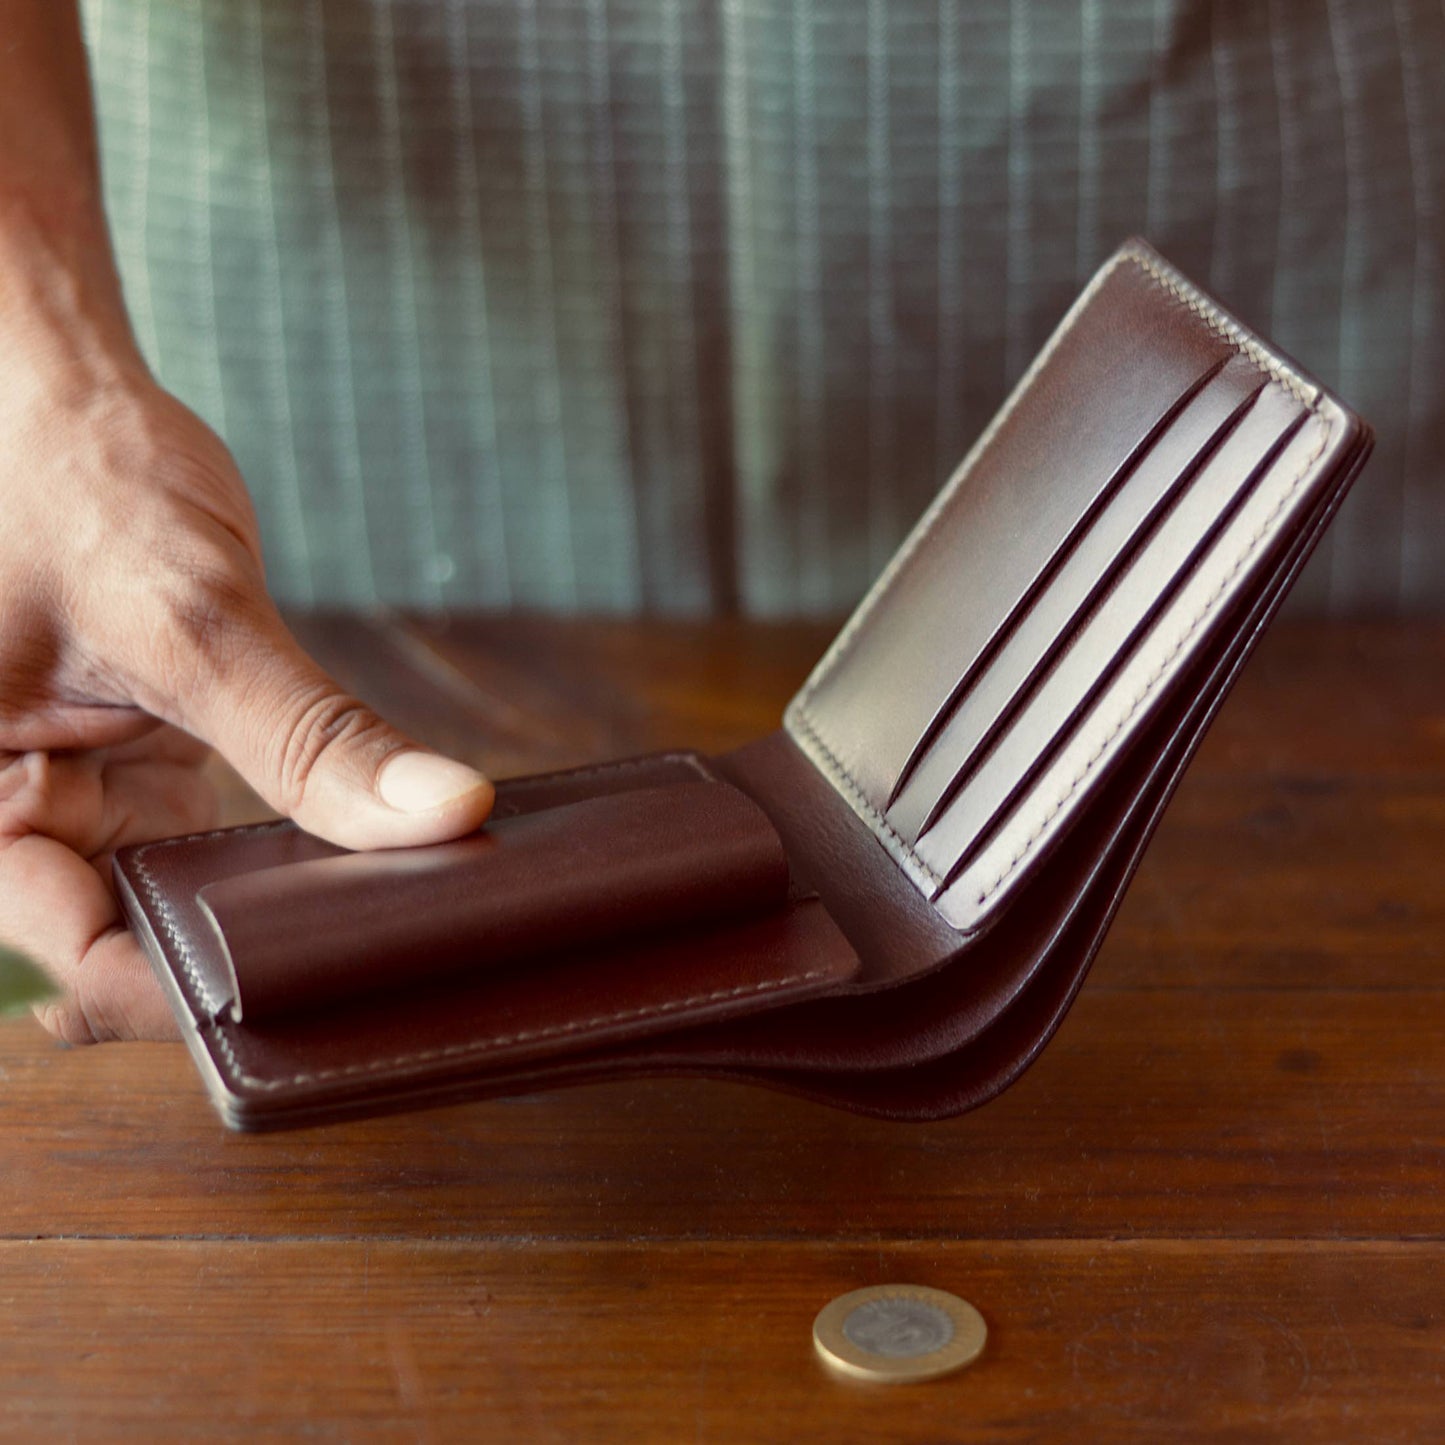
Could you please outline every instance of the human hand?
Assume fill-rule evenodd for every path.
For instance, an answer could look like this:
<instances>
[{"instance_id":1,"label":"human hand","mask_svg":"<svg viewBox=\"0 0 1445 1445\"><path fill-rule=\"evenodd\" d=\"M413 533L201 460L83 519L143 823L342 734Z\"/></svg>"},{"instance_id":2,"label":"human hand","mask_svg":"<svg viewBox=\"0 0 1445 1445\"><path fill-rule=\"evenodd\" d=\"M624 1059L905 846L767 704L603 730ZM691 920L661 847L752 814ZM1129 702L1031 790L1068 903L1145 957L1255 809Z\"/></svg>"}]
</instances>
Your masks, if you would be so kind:
<instances>
[{"instance_id":1,"label":"human hand","mask_svg":"<svg viewBox=\"0 0 1445 1445\"><path fill-rule=\"evenodd\" d=\"M456 837L479 826L492 806L492 786L472 769L419 748L342 690L300 649L266 594L255 517L241 477L223 444L196 416L152 381L124 329L99 308L61 245L22 218L0 228L0 572L0 938L42 962L65 993L36 1011L48 1030L66 1042L175 1036L171 1015L109 888L110 857L123 844L207 827L216 802L200 768L213 745L266 801L309 831L347 847L410 846Z\"/></svg>"}]
</instances>

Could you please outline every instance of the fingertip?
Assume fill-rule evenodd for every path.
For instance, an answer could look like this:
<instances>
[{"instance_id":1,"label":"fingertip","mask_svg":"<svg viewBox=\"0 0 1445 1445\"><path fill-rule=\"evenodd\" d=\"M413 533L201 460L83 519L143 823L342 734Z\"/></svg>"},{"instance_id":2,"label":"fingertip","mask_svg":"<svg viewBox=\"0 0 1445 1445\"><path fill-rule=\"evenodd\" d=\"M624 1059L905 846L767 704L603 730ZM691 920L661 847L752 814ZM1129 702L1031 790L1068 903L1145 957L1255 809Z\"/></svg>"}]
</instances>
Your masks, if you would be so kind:
<instances>
[{"instance_id":1,"label":"fingertip","mask_svg":"<svg viewBox=\"0 0 1445 1445\"><path fill-rule=\"evenodd\" d=\"M495 800L495 788L491 781L481 774L469 769L473 780L464 790L450 794L432 805L398 814L399 820L404 822L408 835L406 847L448 841L464 836L482 826L491 814Z\"/></svg>"},{"instance_id":2,"label":"fingertip","mask_svg":"<svg viewBox=\"0 0 1445 1445\"><path fill-rule=\"evenodd\" d=\"M394 753L382 766L377 777L377 794L389 807L404 815L432 814L456 804L475 809L485 800L482 817L490 810L493 796L492 784L481 773L465 764L440 755L413 748Z\"/></svg>"},{"instance_id":3,"label":"fingertip","mask_svg":"<svg viewBox=\"0 0 1445 1445\"><path fill-rule=\"evenodd\" d=\"M296 822L310 832L352 850L417 847L454 840L482 826L492 810L496 791L488 778L465 765L413 747L392 755L375 775L371 786L363 792L354 785L328 786L335 778L319 779L304 807L295 813Z\"/></svg>"}]
</instances>

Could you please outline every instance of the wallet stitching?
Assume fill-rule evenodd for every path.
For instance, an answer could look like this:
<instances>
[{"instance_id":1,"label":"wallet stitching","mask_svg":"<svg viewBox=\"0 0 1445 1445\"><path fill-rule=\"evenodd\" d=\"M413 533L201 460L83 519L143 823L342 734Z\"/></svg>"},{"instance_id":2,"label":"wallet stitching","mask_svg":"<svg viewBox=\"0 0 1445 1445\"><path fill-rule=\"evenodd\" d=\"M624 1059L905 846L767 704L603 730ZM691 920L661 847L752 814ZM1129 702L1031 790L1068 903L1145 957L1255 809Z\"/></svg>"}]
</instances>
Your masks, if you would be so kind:
<instances>
[{"instance_id":1,"label":"wallet stitching","mask_svg":"<svg viewBox=\"0 0 1445 1445\"><path fill-rule=\"evenodd\" d=\"M188 943L179 929L170 904L160 892L146 860L146 855L153 851L178 844L204 841L223 836L272 831L288 826L284 819L240 827L216 829L175 838L159 840L141 847L131 856L131 862L151 903L153 912L157 915L181 962L183 970L208 1018L216 1016L218 1006L200 976Z\"/></svg>"},{"instance_id":2,"label":"wallet stitching","mask_svg":"<svg viewBox=\"0 0 1445 1445\"><path fill-rule=\"evenodd\" d=\"M1249 541L1244 546L1234 564L1180 635L1168 654L1142 686L1127 709L1067 786L1052 803L1037 826L993 880L978 893L976 903L981 906L995 893L1031 852L1054 818L1076 791L1118 735L1146 702L1160 678L1198 630L1220 597L1254 555L1279 514L1295 496L1306 477L1326 448L1332 432L1332 426L1328 418L1320 417L1321 433L1319 442Z\"/></svg>"},{"instance_id":3,"label":"wallet stitching","mask_svg":"<svg viewBox=\"0 0 1445 1445\"><path fill-rule=\"evenodd\" d=\"M1302 404L1322 425L1322 438L1254 537L1247 543L1218 590L1209 597L1174 648L1064 794L1057 799L1037 829L977 900L982 905L1012 875L1112 742L1145 703L1156 683L1204 620L1216 600L1250 558L1278 514L1289 502L1326 448L1332 432L1332 420L1319 411L1319 392L1305 387L1268 349L1219 312L1187 283L1135 247L1126 246L1100 271L1019 383L1006 404L924 516L911 543L901 548L789 707L787 721L801 731L803 746L842 788L889 853L913 876L938 891L943 879L893 827L823 737L809 708L817 689L845 658L864 624L923 545L955 495L1031 385L1077 322L1091 299L1122 264L1131 262L1241 355Z\"/></svg>"},{"instance_id":4,"label":"wallet stitching","mask_svg":"<svg viewBox=\"0 0 1445 1445\"><path fill-rule=\"evenodd\" d=\"M287 819L277 819L249 825L215 829L153 841L137 848L131 860L149 899L180 959L183 970L208 1018L216 1017L219 1007L201 978L188 945L176 924L170 905L160 892L147 863L147 855L157 850L229 836L281 830L292 825ZM691 752L671 751L636 759L625 759L530 776L517 782L522 785L550 783L561 777L583 778L638 769L655 762L684 762L704 777L710 776Z\"/></svg>"},{"instance_id":5,"label":"wallet stitching","mask_svg":"<svg viewBox=\"0 0 1445 1445\"><path fill-rule=\"evenodd\" d=\"M806 735L806 740L812 743L838 775L837 779L858 805L867 810L877 831L884 835L880 839L891 854L909 871L916 874L937 890L944 880L923 858L916 853L907 841L888 821L885 815L875 809L859 784L852 777L821 736L808 715L800 711L795 719Z\"/></svg>"},{"instance_id":6,"label":"wallet stitching","mask_svg":"<svg viewBox=\"0 0 1445 1445\"><path fill-rule=\"evenodd\" d=\"M1279 383L1309 410L1314 411L1318 400L1318 391L1307 386L1261 343L1219 312L1200 294L1149 256L1134 250L1128 250L1123 255L1137 264L1159 285L1166 289L1212 331Z\"/></svg>"},{"instance_id":7,"label":"wallet stitching","mask_svg":"<svg viewBox=\"0 0 1445 1445\"><path fill-rule=\"evenodd\" d=\"M649 1007L623 1010L539 1029L518 1031L490 1038L394 1056L387 1059L311 1071L301 1071L286 1078L268 1079L249 1074L226 1033L227 1021L216 1020L214 1037L238 1081L252 1089L269 1090L348 1077L360 1077L406 1066L451 1058L460 1059L517 1043L541 1041L641 1018L658 1018L700 1005L771 992L792 985L799 985L830 976L827 968L819 968L785 977L718 990Z\"/></svg>"},{"instance_id":8,"label":"wallet stitching","mask_svg":"<svg viewBox=\"0 0 1445 1445\"><path fill-rule=\"evenodd\" d=\"M657 1006L628 1009L538 1029L525 1030L338 1068L299 1072L287 1078L269 1079L249 1073L226 1031L231 1021L217 1017L217 1006L199 975L190 946L178 927L172 907L160 891L147 862L147 853L176 845L241 834L274 831L290 826L284 819L160 840L137 848L130 861L191 986L212 1027L211 1033L235 1080L248 1088L265 1091L345 1077L359 1077L401 1067L447 1058L462 1058L497 1048L560 1037L644 1017L663 1017L697 1006L761 994L827 977L830 970L821 968L669 1001ZM688 762L703 777L709 776L690 752L671 752L536 776L525 781L540 784L562 776L577 778L638 769L658 761Z\"/></svg>"}]
</instances>

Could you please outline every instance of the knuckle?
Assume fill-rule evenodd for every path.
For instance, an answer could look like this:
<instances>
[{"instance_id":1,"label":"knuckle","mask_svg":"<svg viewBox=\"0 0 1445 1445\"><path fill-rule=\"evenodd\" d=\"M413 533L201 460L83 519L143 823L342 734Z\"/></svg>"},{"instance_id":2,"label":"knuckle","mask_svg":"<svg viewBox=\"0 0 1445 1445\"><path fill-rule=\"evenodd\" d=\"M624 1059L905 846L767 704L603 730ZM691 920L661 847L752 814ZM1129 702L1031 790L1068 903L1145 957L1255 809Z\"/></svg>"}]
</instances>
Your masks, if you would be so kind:
<instances>
[{"instance_id":1,"label":"knuckle","mask_svg":"<svg viewBox=\"0 0 1445 1445\"><path fill-rule=\"evenodd\" d=\"M129 971L107 945L126 932L124 924L112 923L101 928L81 950L73 966L65 970L51 969L52 977L62 972L68 976L64 993L34 1005L31 1010L46 1031L63 1044L82 1046L147 1036L138 1027L137 1000Z\"/></svg>"},{"instance_id":2,"label":"knuckle","mask_svg":"<svg viewBox=\"0 0 1445 1445\"><path fill-rule=\"evenodd\" d=\"M119 550L165 558L191 535L209 529L226 532L245 543L251 542L253 512L238 473L220 441L176 399L153 387L138 395L125 389L96 401L83 429L84 448L75 465L89 480L90 515L72 528L71 545L102 563Z\"/></svg>"},{"instance_id":3,"label":"knuckle","mask_svg":"<svg viewBox=\"0 0 1445 1445\"><path fill-rule=\"evenodd\" d=\"M225 678L255 631L264 610L257 580L247 575L219 548L193 545L152 578L150 588L150 641L163 653L169 672L183 675L200 673L213 678Z\"/></svg>"},{"instance_id":4,"label":"knuckle","mask_svg":"<svg viewBox=\"0 0 1445 1445\"><path fill-rule=\"evenodd\" d=\"M276 775L283 807L291 813L304 802L309 787L319 768L334 757L354 754L355 750L385 733L384 725L368 707L348 695L329 690L309 696L292 707L288 723L281 729Z\"/></svg>"},{"instance_id":5,"label":"knuckle","mask_svg":"<svg viewBox=\"0 0 1445 1445\"><path fill-rule=\"evenodd\" d=\"M97 1032L87 1011L75 999L67 998L35 1005L32 1012L46 1032L59 1042L67 1045L82 1046L98 1043L103 1036Z\"/></svg>"}]
</instances>

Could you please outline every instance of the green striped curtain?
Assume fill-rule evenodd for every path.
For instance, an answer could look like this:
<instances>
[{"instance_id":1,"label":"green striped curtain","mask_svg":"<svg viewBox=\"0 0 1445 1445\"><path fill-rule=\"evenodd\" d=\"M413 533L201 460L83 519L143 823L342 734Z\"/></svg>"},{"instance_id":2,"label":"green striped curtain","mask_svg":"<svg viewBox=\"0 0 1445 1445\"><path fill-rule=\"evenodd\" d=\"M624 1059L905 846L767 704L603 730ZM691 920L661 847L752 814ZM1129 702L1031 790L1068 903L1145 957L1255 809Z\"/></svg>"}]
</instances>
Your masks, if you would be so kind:
<instances>
[{"instance_id":1,"label":"green striped curtain","mask_svg":"<svg viewBox=\"0 0 1445 1445\"><path fill-rule=\"evenodd\" d=\"M261 510L273 591L293 604L781 614L833 612L854 601L997 405L1090 270L1128 233L1139 232L1367 414L1381 436L1376 459L1298 590L1296 606L1316 611L1441 611L1445 595L1445 12L1436 0L456 0L83 0L98 94L107 197L128 296L143 346L162 378L220 430L240 460Z\"/></svg>"}]
</instances>

